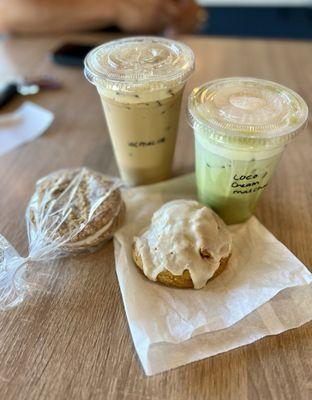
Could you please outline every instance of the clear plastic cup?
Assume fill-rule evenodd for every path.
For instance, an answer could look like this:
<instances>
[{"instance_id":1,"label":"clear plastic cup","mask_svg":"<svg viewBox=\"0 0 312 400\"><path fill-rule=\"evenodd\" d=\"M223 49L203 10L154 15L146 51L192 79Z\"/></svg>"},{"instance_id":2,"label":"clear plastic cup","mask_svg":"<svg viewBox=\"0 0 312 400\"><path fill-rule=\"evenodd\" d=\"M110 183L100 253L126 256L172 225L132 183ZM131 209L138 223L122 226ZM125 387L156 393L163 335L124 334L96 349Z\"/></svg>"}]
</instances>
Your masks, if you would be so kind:
<instances>
[{"instance_id":1,"label":"clear plastic cup","mask_svg":"<svg viewBox=\"0 0 312 400\"><path fill-rule=\"evenodd\" d=\"M115 154L122 179L132 185L148 184L170 178L182 97L185 84L194 68L194 56L192 50L185 44L171 40L155 37L133 37L109 42L95 48L87 56L85 60L85 77L96 86L101 99Z\"/></svg>"},{"instance_id":2,"label":"clear plastic cup","mask_svg":"<svg viewBox=\"0 0 312 400\"><path fill-rule=\"evenodd\" d=\"M234 77L212 81L194 89L189 98L188 109L189 121L194 130L195 140L196 175L199 201L210 205L228 224L243 222L251 216L255 209L263 191L268 185L274 171L286 146L306 125L308 114L308 109L306 104L300 96L288 88L273 82L251 78Z\"/></svg>"}]
</instances>

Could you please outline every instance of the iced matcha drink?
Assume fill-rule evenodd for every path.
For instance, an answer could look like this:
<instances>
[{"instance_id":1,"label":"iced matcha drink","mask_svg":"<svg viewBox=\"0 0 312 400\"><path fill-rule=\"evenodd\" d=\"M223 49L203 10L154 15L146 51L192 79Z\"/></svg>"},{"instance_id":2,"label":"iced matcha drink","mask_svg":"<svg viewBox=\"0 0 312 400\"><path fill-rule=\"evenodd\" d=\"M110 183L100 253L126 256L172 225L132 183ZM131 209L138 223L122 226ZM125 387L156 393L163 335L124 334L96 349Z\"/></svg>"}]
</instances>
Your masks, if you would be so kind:
<instances>
[{"instance_id":1,"label":"iced matcha drink","mask_svg":"<svg viewBox=\"0 0 312 400\"><path fill-rule=\"evenodd\" d=\"M243 222L251 216L255 209L263 191L268 185L277 164L287 144L297 134L303 129L307 120L308 112L307 107L303 99L294 92L276 83L252 78L228 78L211 82L193 90L189 100L189 119L194 129L195 139L196 174L199 200L211 206L228 224Z\"/></svg>"},{"instance_id":2,"label":"iced matcha drink","mask_svg":"<svg viewBox=\"0 0 312 400\"><path fill-rule=\"evenodd\" d=\"M181 43L165 39L152 37L134 37L110 42L96 48L88 55L85 61L85 73L87 78L96 85L103 107L121 177L131 185L148 184L170 178L181 104L184 87L187 80L194 68L194 57L190 48Z\"/></svg>"}]
</instances>

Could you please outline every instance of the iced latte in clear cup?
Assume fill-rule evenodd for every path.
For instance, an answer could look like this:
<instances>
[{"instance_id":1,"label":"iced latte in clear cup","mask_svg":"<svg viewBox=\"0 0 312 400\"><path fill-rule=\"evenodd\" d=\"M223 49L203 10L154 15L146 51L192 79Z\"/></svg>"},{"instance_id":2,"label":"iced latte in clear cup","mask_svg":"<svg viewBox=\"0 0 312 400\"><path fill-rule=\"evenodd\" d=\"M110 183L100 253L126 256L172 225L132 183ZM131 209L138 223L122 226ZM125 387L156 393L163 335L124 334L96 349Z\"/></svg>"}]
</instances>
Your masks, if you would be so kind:
<instances>
[{"instance_id":1,"label":"iced latte in clear cup","mask_svg":"<svg viewBox=\"0 0 312 400\"><path fill-rule=\"evenodd\" d=\"M194 130L195 140L196 175L199 200L209 205L229 224L243 222L251 216L255 209L263 191L268 185L274 171L286 146L305 126L308 115L308 109L306 104L300 96L288 88L273 82L250 78L226 78L207 83L198 88L194 89L189 98L188 109L189 120Z\"/></svg>"},{"instance_id":2,"label":"iced latte in clear cup","mask_svg":"<svg viewBox=\"0 0 312 400\"><path fill-rule=\"evenodd\" d=\"M185 84L194 68L194 56L192 50L185 44L171 40L155 37L133 37L109 42L93 49L87 56L85 60L85 74L88 80L96 86L101 99L115 154L122 179L131 185L147 184L170 178L182 97Z\"/></svg>"}]
</instances>

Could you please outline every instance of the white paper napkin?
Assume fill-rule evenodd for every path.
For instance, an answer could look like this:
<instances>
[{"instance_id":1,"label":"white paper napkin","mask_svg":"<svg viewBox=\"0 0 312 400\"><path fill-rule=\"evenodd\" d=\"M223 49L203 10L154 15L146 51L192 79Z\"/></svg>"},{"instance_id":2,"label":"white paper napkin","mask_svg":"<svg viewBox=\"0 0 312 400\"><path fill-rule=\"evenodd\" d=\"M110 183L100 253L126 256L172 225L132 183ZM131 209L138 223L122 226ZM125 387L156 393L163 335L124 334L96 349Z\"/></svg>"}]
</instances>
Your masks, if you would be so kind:
<instances>
[{"instance_id":1,"label":"white paper napkin","mask_svg":"<svg viewBox=\"0 0 312 400\"><path fill-rule=\"evenodd\" d=\"M115 236L115 254L117 275L134 344L146 374L151 375L226 351L255 341L265 336L279 333L298 326L312 319L312 293L311 289L312 275L298 259L281 243L253 216L247 223L228 227L233 234L233 250L231 258L225 271L207 285L204 289L198 290L168 288L149 281L139 272L132 261L131 252L132 238L148 223L153 212L165 202L177 198L196 198L194 175L187 175L167 182L125 191L124 196L127 208L127 215L125 223Z\"/></svg>"},{"instance_id":2,"label":"white paper napkin","mask_svg":"<svg viewBox=\"0 0 312 400\"><path fill-rule=\"evenodd\" d=\"M0 156L12 150L16 147L32 140L44 133L44 132L51 124L54 118L53 113L38 105L31 102L27 101L17 110L13 113L0 115Z\"/></svg>"}]
</instances>

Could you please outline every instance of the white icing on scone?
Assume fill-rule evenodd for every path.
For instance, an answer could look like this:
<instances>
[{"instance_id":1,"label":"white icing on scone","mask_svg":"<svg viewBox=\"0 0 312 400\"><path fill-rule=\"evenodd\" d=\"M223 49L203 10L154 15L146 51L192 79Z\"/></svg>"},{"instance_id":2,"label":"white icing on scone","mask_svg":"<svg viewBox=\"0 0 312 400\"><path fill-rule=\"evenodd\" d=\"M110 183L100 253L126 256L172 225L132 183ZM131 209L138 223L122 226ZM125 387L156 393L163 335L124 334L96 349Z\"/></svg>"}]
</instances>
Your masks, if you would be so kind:
<instances>
[{"instance_id":1,"label":"white icing on scone","mask_svg":"<svg viewBox=\"0 0 312 400\"><path fill-rule=\"evenodd\" d=\"M196 201L186 200L175 200L165 204L153 214L150 226L143 231L140 236L135 238L136 247L142 259L144 274L150 279L155 281L159 273L166 269L175 275L181 275L185 269L189 270L195 289L203 288L219 267L222 258L226 258L230 255L232 242L231 237L224 223L212 210Z\"/></svg>"}]
</instances>

